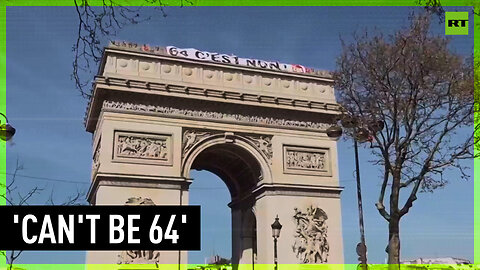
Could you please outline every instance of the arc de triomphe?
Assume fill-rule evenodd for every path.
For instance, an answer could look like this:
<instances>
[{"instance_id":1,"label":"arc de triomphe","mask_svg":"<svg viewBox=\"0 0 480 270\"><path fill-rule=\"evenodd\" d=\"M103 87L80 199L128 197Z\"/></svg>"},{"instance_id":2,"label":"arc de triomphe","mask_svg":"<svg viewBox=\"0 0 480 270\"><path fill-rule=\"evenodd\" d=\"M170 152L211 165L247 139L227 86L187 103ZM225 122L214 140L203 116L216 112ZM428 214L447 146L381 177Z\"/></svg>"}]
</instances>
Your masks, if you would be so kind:
<instances>
[{"instance_id":1,"label":"arc de triomphe","mask_svg":"<svg viewBox=\"0 0 480 270\"><path fill-rule=\"evenodd\" d=\"M226 184L231 194L232 232L232 264L271 264L273 260L273 240L270 226L277 215L283 226L279 240L278 264L321 263L343 263L343 254L340 197L337 163L337 142L326 135L326 131L339 113L339 107L335 100L331 77L326 73L287 72L275 69L280 65L259 61L248 65L227 64L222 61L200 61L179 55L175 56L165 48L143 46L127 43L113 43L105 49L98 75L95 79L93 96L87 110L86 129L93 134L93 155L92 182L88 197L90 204L97 205L151 204L162 205L188 205L188 199L191 169L207 170L219 176ZM88 252L87 263L132 263L187 264L187 251L140 252L119 251L115 252ZM220 60L221 56L200 52L197 57L211 56L210 60Z\"/></svg>"}]
</instances>

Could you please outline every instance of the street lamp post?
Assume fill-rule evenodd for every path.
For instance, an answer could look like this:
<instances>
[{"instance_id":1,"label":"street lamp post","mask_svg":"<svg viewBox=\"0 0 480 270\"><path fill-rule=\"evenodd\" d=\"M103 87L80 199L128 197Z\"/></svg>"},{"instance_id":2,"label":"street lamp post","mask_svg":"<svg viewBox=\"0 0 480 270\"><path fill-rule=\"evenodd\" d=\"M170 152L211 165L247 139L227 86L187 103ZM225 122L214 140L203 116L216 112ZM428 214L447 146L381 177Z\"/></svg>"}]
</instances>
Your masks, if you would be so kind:
<instances>
[{"instance_id":1,"label":"street lamp post","mask_svg":"<svg viewBox=\"0 0 480 270\"><path fill-rule=\"evenodd\" d=\"M356 176L357 194L357 198L359 217L360 239L360 243L358 244L356 249L359 260L361 264L365 265L365 270L367 263L367 250L365 238L364 227L363 212L362 199L361 190L360 173L359 158L358 154L357 129L356 127L353 128L354 140L354 152L355 158Z\"/></svg>"},{"instance_id":2,"label":"street lamp post","mask_svg":"<svg viewBox=\"0 0 480 270\"><path fill-rule=\"evenodd\" d=\"M277 240L279 237L282 226L279 221L278 215L277 215L273 224L271 224L272 232L272 236L274 239L274 262L275 266L274 269L277 270L278 268L277 249Z\"/></svg>"},{"instance_id":3,"label":"street lamp post","mask_svg":"<svg viewBox=\"0 0 480 270\"><path fill-rule=\"evenodd\" d=\"M365 238L364 227L363 213L361 189L360 172L358 149L358 142L364 142L370 139L371 134L382 130L384 125L382 121L370 121L369 125L369 129L367 129L360 127L357 120L351 116L347 116L342 119L341 123L344 128L351 129L353 130L354 151L356 174L357 196L357 200L359 216L360 240L356 247L358 258L363 269L367 269L367 250ZM327 136L334 138L339 138L342 134L342 127L334 125L327 129Z\"/></svg>"},{"instance_id":4,"label":"street lamp post","mask_svg":"<svg viewBox=\"0 0 480 270\"><path fill-rule=\"evenodd\" d=\"M6 115L0 112L0 116L1 115L5 118L6 122L5 124L2 124L0 119L0 139L4 141L9 141L14 135L16 130L8 122Z\"/></svg>"}]
</instances>

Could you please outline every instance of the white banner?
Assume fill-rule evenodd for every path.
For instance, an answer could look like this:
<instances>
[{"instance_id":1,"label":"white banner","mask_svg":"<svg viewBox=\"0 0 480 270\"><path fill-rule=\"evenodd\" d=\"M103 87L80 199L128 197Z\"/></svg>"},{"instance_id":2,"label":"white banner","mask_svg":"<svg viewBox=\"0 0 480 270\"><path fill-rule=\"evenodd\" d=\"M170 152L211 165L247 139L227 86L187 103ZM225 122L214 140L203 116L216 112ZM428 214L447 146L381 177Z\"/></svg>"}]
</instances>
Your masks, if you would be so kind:
<instances>
[{"instance_id":1,"label":"white banner","mask_svg":"<svg viewBox=\"0 0 480 270\"><path fill-rule=\"evenodd\" d=\"M307 68L301 65L278 63L280 62L273 62L255 59L241 58L234 55L221 54L202 51L192 48L183 49L172 46L167 46L166 49L167 53L172 56L186 58L196 60L212 62L227 64L234 64L243 66L260 68L281 71L295 72L304 73L308 73L313 71L313 69Z\"/></svg>"}]
</instances>

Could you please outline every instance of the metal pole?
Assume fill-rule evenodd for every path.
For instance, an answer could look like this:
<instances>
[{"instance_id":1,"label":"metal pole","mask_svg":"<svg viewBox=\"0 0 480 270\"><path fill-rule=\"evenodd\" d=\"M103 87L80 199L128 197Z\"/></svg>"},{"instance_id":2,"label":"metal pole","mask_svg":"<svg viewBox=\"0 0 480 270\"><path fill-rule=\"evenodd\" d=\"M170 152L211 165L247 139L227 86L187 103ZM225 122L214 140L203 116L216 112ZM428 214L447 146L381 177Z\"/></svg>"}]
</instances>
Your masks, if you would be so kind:
<instances>
[{"instance_id":1,"label":"metal pole","mask_svg":"<svg viewBox=\"0 0 480 270\"><path fill-rule=\"evenodd\" d=\"M277 239L275 236L274 241L274 261L275 267L274 265L274 270L278 270L277 252Z\"/></svg>"},{"instance_id":2,"label":"metal pole","mask_svg":"<svg viewBox=\"0 0 480 270\"><path fill-rule=\"evenodd\" d=\"M358 151L358 146L357 139L356 128L354 128L354 134L353 134L355 158L356 173L357 191L358 206L359 218L359 222L361 241L361 245L362 243L365 248L362 250L364 261L360 262L366 266L367 262L366 250L366 246L364 230L363 214L362 201L361 193L360 172L359 160Z\"/></svg>"},{"instance_id":3,"label":"metal pole","mask_svg":"<svg viewBox=\"0 0 480 270\"><path fill-rule=\"evenodd\" d=\"M6 115L0 112L0 116L1 115L5 118L6 122L7 123L8 123L8 119ZM1 120L0 122L1 124Z\"/></svg>"}]
</instances>

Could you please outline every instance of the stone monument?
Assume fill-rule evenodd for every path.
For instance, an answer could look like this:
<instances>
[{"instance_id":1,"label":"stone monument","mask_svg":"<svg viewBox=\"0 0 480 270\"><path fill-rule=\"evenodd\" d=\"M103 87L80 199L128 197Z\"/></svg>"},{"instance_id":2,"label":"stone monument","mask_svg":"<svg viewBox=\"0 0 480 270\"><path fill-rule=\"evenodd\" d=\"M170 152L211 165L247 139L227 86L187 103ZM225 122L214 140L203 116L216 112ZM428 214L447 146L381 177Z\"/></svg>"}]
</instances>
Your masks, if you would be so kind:
<instances>
[{"instance_id":1,"label":"stone monument","mask_svg":"<svg viewBox=\"0 0 480 270\"><path fill-rule=\"evenodd\" d=\"M158 205L188 205L188 199L191 169L207 170L219 176L225 183L231 195L232 241L232 263L237 264L271 264L273 260L273 242L270 225L277 215L283 226L279 240L278 264L330 263L343 264L343 256L340 193L337 164L337 142L326 135L326 130L335 120L339 113L339 106L335 100L332 77L327 72L315 72L298 65L288 66L281 63L247 59L199 51L156 47L122 42L116 42L106 47L86 115L86 131L93 133L92 160L92 181L87 200L93 205L153 204ZM118 263L187 264L187 251L94 251L87 253L87 263Z\"/></svg>"}]
</instances>

